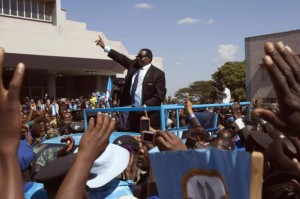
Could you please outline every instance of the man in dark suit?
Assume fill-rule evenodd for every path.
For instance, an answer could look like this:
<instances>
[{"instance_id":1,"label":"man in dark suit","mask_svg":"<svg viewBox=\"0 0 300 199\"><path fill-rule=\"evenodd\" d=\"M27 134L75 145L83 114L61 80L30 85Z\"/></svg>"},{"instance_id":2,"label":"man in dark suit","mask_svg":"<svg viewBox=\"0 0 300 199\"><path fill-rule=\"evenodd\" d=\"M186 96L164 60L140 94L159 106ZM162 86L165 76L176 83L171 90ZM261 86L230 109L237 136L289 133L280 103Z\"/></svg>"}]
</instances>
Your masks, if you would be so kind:
<instances>
[{"instance_id":1,"label":"man in dark suit","mask_svg":"<svg viewBox=\"0 0 300 199\"><path fill-rule=\"evenodd\" d=\"M165 73L151 64L153 56L151 50L147 49L141 49L138 55L133 60L122 54L106 46L104 42L100 36L99 37L95 44L100 46L107 52L109 57L123 66L128 70L120 100L119 106L160 106L166 95L165 78ZM143 114L136 112L130 112L128 119L129 130L134 131L139 131L140 118ZM150 119L150 124L152 128L156 129L160 129L160 113L157 111L150 111L148 115Z\"/></svg>"}]
</instances>

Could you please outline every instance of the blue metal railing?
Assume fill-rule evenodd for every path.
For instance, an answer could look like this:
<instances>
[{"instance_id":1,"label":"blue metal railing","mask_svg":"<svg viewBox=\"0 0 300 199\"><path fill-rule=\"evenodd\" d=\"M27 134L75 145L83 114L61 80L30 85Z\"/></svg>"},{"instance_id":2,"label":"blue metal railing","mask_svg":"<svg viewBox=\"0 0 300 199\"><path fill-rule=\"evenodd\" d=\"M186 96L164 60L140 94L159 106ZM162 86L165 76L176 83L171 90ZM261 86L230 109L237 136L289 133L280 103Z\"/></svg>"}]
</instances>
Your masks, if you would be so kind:
<instances>
[{"instance_id":1,"label":"blue metal railing","mask_svg":"<svg viewBox=\"0 0 300 199\"><path fill-rule=\"evenodd\" d=\"M179 127L179 114L178 110L183 109L184 109L184 105L180 104L169 104L165 105L148 107L120 107L108 108L88 109L84 109L83 113L84 115L84 125L86 130L88 124L87 117L88 113L95 114L98 112L121 112L142 111L160 111L161 130L166 130L167 111L170 110L175 110L176 112L176 128L172 129L168 129L171 131L176 130L181 130L188 129L185 127ZM233 103L228 103L224 104L200 104L192 105L192 108L195 109L214 108L217 107L229 107L233 105ZM241 107L242 106L247 106L247 118L250 119L250 114L251 110L249 105L252 103L248 102L240 102Z\"/></svg>"}]
</instances>

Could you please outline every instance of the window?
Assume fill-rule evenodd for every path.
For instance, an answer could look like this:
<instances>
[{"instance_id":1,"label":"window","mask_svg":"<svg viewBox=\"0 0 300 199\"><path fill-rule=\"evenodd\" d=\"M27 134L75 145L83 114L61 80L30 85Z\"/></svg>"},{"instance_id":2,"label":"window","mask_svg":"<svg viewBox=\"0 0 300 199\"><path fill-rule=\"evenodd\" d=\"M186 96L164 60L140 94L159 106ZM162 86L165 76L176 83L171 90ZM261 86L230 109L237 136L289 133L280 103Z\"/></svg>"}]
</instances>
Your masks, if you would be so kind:
<instances>
[{"instance_id":1,"label":"window","mask_svg":"<svg viewBox=\"0 0 300 199\"><path fill-rule=\"evenodd\" d=\"M45 9L44 2L39 2L38 5L38 14L39 16L38 17L39 19L44 20L45 18Z\"/></svg>"},{"instance_id":2,"label":"window","mask_svg":"<svg viewBox=\"0 0 300 199\"><path fill-rule=\"evenodd\" d=\"M46 2L45 0L0 0L0 14L5 15L7 15L19 17L25 17L30 19L34 19L43 21L47 21L51 22L53 17L52 16L53 11L55 3L55 1Z\"/></svg>"},{"instance_id":3,"label":"window","mask_svg":"<svg viewBox=\"0 0 300 199\"><path fill-rule=\"evenodd\" d=\"M49 21L50 20L51 20L52 13L53 9L53 5L55 4L49 3L46 2L45 5L45 19Z\"/></svg>"},{"instance_id":4,"label":"window","mask_svg":"<svg viewBox=\"0 0 300 199\"><path fill-rule=\"evenodd\" d=\"M32 11L32 18L37 19L38 17L38 1L36 0L31 0L32 5L31 3L32 7L31 5Z\"/></svg>"},{"instance_id":5,"label":"window","mask_svg":"<svg viewBox=\"0 0 300 199\"><path fill-rule=\"evenodd\" d=\"M277 103L277 102L276 98L262 98L262 103Z\"/></svg>"},{"instance_id":6,"label":"window","mask_svg":"<svg viewBox=\"0 0 300 199\"><path fill-rule=\"evenodd\" d=\"M3 13L5 14L9 14L9 6L10 2L6 0L7 1L3 1Z\"/></svg>"},{"instance_id":7,"label":"window","mask_svg":"<svg viewBox=\"0 0 300 199\"><path fill-rule=\"evenodd\" d=\"M11 15L17 16L17 0L11 0L10 5L11 11Z\"/></svg>"},{"instance_id":8,"label":"window","mask_svg":"<svg viewBox=\"0 0 300 199\"><path fill-rule=\"evenodd\" d=\"M18 0L18 16L23 17L24 17L24 0Z\"/></svg>"},{"instance_id":9,"label":"window","mask_svg":"<svg viewBox=\"0 0 300 199\"><path fill-rule=\"evenodd\" d=\"M31 9L30 0L25 0L25 17L30 18L31 18Z\"/></svg>"}]
</instances>

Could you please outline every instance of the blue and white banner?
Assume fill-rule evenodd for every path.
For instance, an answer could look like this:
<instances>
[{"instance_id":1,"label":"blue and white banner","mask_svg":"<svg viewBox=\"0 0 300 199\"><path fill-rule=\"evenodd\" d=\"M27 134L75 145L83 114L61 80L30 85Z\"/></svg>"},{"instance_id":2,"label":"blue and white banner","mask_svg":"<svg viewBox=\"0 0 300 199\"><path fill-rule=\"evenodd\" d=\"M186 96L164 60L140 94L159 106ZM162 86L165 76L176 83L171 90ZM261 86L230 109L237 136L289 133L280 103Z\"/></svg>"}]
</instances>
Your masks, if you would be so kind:
<instances>
[{"instance_id":1,"label":"blue and white banner","mask_svg":"<svg viewBox=\"0 0 300 199\"><path fill-rule=\"evenodd\" d=\"M110 76L109 75L107 86L105 101L105 108L110 108L109 100L111 95L113 84L112 86L112 81Z\"/></svg>"},{"instance_id":2,"label":"blue and white banner","mask_svg":"<svg viewBox=\"0 0 300 199\"><path fill-rule=\"evenodd\" d=\"M180 151L173 151L159 152L152 149L149 153L151 161L151 165L154 173L160 198L165 199L187 198L202 199L222 198L239 199L249 199L250 188L251 166L251 154L239 151L229 151L219 150L215 148L209 148L207 149L203 149Z\"/></svg>"}]
</instances>

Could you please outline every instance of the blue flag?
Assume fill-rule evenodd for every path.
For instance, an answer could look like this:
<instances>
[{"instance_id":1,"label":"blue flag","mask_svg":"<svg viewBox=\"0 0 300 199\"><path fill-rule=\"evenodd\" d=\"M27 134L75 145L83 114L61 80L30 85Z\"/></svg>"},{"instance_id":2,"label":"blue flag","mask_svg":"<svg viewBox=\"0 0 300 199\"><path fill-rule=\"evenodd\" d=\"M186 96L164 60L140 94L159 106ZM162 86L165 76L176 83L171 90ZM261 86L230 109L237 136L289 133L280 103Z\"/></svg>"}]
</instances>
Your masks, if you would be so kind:
<instances>
[{"instance_id":1,"label":"blue flag","mask_svg":"<svg viewBox=\"0 0 300 199\"><path fill-rule=\"evenodd\" d=\"M195 150L158 152L154 150L149 152L152 167L156 181L159 195L160 198L219 198L242 199L248 199L250 191L251 161L251 156L248 152L234 151L225 151L214 148L210 148L206 149L199 149Z\"/></svg>"},{"instance_id":2,"label":"blue flag","mask_svg":"<svg viewBox=\"0 0 300 199\"><path fill-rule=\"evenodd\" d=\"M112 81L110 76L109 75L107 86L105 101L105 106L106 108L110 108L109 100L111 95L113 84L112 86Z\"/></svg>"}]
</instances>

